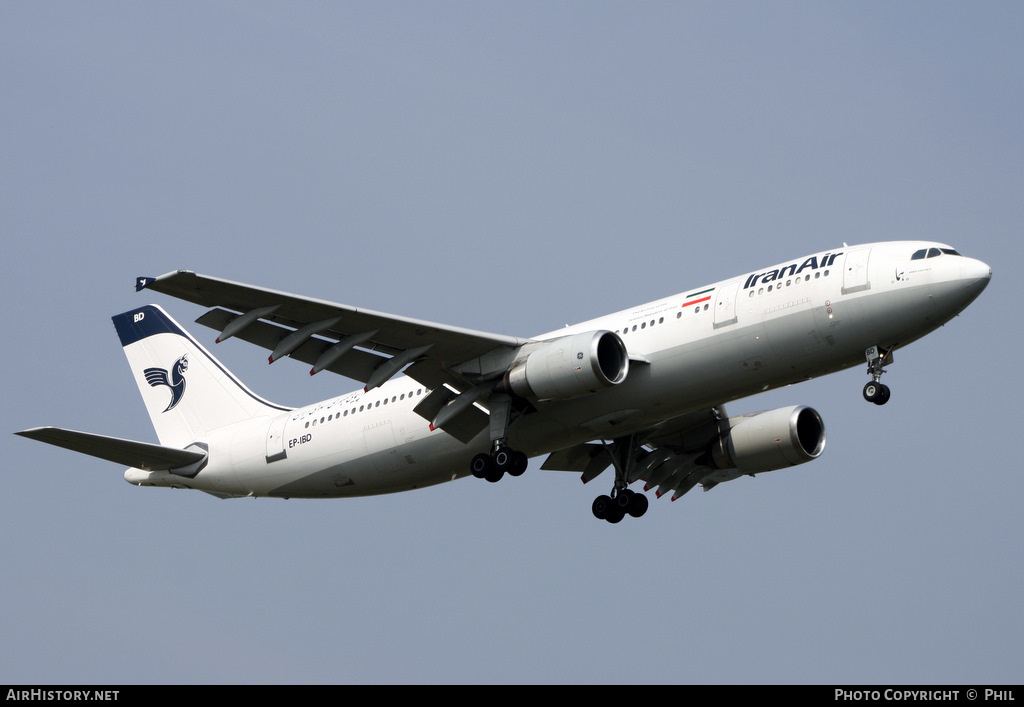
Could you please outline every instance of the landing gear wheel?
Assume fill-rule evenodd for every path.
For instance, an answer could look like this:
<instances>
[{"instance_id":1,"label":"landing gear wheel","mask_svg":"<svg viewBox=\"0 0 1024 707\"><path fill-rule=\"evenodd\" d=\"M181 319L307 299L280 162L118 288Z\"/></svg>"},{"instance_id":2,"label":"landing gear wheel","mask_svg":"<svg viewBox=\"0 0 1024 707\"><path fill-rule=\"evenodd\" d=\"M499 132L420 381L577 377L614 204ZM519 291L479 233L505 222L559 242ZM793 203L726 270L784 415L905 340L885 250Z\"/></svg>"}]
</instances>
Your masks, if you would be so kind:
<instances>
[{"instance_id":1,"label":"landing gear wheel","mask_svg":"<svg viewBox=\"0 0 1024 707\"><path fill-rule=\"evenodd\" d=\"M616 496L615 501L616 506L623 510L623 512L627 512L631 505L636 494L632 490L624 489Z\"/></svg>"},{"instance_id":2,"label":"landing gear wheel","mask_svg":"<svg viewBox=\"0 0 1024 707\"><path fill-rule=\"evenodd\" d=\"M512 465L508 472L510 476L517 477L521 475L526 471L528 464L528 458L525 453L518 451L512 451L513 462Z\"/></svg>"},{"instance_id":3,"label":"landing gear wheel","mask_svg":"<svg viewBox=\"0 0 1024 707\"><path fill-rule=\"evenodd\" d=\"M474 477L481 479L486 478L488 473L493 470L494 465L490 455L481 453L476 455L472 460L470 466L471 472Z\"/></svg>"},{"instance_id":4,"label":"landing gear wheel","mask_svg":"<svg viewBox=\"0 0 1024 707\"><path fill-rule=\"evenodd\" d=\"M866 400L877 405L884 405L890 399L890 391L888 387L876 381L871 381L864 386L863 395Z\"/></svg>"},{"instance_id":5,"label":"landing gear wheel","mask_svg":"<svg viewBox=\"0 0 1024 707\"><path fill-rule=\"evenodd\" d=\"M881 394L879 398L874 402L878 405L884 405L889 401L890 397L890 389L882 383L881 388Z\"/></svg>"},{"instance_id":6,"label":"landing gear wheel","mask_svg":"<svg viewBox=\"0 0 1024 707\"><path fill-rule=\"evenodd\" d=\"M493 453L492 458L495 467L503 471L507 471L511 469L513 464L513 451L507 447L500 447Z\"/></svg>"},{"instance_id":7,"label":"landing gear wheel","mask_svg":"<svg viewBox=\"0 0 1024 707\"><path fill-rule=\"evenodd\" d=\"M641 493L630 492L632 495L628 510L629 515L635 518L639 518L645 514L649 506L649 502L646 496Z\"/></svg>"},{"instance_id":8,"label":"landing gear wheel","mask_svg":"<svg viewBox=\"0 0 1024 707\"><path fill-rule=\"evenodd\" d=\"M592 511L595 517L601 520L605 520L611 523L619 523L627 514L638 519L646 513L649 503L646 496L628 489L624 489L617 492L614 498L607 495L602 495L595 499L592 505Z\"/></svg>"}]
</instances>

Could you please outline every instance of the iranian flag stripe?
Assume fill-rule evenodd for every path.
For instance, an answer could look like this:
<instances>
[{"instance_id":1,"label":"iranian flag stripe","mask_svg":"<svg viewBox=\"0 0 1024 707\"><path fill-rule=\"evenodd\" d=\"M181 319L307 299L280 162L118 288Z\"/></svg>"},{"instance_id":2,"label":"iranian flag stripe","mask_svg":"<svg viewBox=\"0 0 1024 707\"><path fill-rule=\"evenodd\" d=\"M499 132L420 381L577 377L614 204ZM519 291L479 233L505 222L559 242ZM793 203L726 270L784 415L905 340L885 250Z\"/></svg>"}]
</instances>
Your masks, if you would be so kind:
<instances>
[{"instance_id":1,"label":"iranian flag stripe","mask_svg":"<svg viewBox=\"0 0 1024 707\"><path fill-rule=\"evenodd\" d=\"M713 287L687 295L686 296L687 301L682 306L683 308L706 301L711 299L711 295L706 293L711 293L714 289ZM707 294L707 296L701 297L699 296Z\"/></svg>"}]
</instances>

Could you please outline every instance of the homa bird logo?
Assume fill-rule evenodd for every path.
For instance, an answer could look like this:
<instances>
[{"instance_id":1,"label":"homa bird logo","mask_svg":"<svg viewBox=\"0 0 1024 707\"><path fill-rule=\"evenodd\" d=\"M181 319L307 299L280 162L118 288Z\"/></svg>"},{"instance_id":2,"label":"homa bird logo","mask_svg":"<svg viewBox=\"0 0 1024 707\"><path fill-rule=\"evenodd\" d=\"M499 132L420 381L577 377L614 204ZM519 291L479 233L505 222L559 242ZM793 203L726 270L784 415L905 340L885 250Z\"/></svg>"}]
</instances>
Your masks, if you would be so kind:
<instances>
[{"instance_id":1,"label":"homa bird logo","mask_svg":"<svg viewBox=\"0 0 1024 707\"><path fill-rule=\"evenodd\" d=\"M171 400L164 412L171 410L179 403L183 396L186 384L184 374L188 367L187 353L176 361L169 379L168 370L156 367L144 369L144 376L151 387L167 386L171 392Z\"/></svg>"}]
</instances>

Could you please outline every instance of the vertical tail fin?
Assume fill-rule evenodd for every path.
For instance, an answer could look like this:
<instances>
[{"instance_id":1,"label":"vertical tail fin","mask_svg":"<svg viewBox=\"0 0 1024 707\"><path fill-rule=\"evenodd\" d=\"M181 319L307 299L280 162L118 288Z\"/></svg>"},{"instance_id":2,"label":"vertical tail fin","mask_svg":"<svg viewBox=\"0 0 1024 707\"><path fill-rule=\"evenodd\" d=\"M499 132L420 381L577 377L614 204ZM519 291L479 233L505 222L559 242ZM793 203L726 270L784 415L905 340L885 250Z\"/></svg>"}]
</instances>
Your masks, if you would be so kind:
<instances>
[{"instance_id":1,"label":"vertical tail fin","mask_svg":"<svg viewBox=\"0 0 1024 707\"><path fill-rule=\"evenodd\" d=\"M203 347L157 305L147 305L112 318L137 384L161 444L178 447L206 438L209 432L224 426L250 419L275 415L290 408L273 404L257 396L239 381Z\"/></svg>"}]
</instances>

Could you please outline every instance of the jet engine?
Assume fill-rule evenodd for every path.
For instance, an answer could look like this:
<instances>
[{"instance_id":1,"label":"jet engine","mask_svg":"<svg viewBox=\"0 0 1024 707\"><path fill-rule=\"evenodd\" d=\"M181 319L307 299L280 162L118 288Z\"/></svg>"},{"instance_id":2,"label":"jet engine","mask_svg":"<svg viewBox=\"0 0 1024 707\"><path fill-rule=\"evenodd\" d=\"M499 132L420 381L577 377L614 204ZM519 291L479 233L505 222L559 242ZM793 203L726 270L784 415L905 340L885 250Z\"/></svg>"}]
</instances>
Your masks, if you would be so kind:
<instances>
[{"instance_id":1,"label":"jet engine","mask_svg":"<svg viewBox=\"0 0 1024 707\"><path fill-rule=\"evenodd\" d=\"M720 469L735 469L743 474L775 470L808 462L820 456L825 446L825 432L823 420L814 409L804 406L791 406L773 410L730 418L720 421L720 434L711 447L711 466Z\"/></svg>"},{"instance_id":2,"label":"jet engine","mask_svg":"<svg viewBox=\"0 0 1024 707\"><path fill-rule=\"evenodd\" d=\"M629 358L625 344L618 335L610 331L593 331L525 344L504 376L503 389L519 396L543 400L568 399L591 393L622 382L627 377Z\"/></svg>"}]
</instances>

